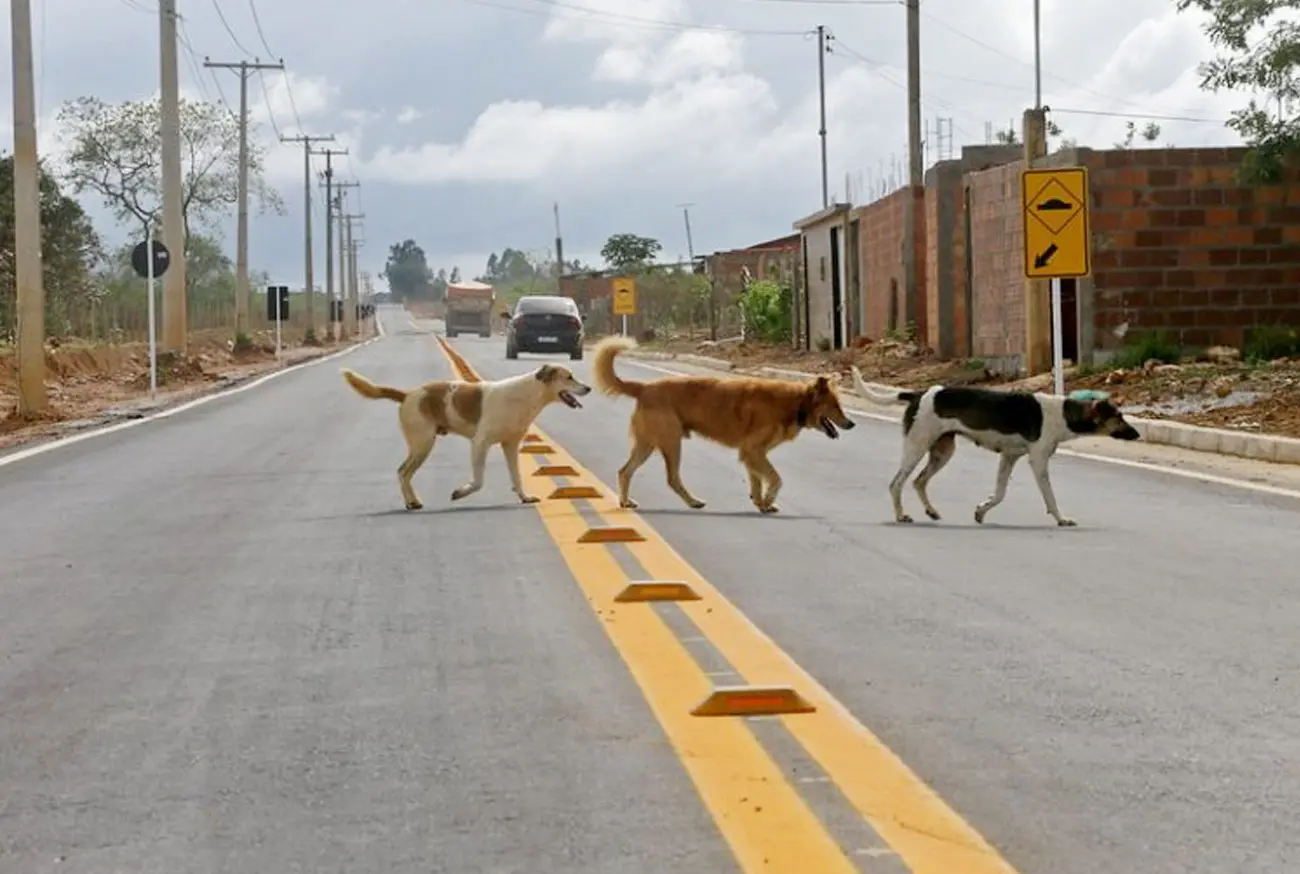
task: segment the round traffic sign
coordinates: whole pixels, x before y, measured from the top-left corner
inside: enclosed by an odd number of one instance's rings
[[[162,242],[155,239],[152,243],[153,249],[153,278],[161,277],[167,270],[170,264],[170,252]],[[141,242],[133,249],[131,257],[132,267],[141,278],[149,278],[149,263],[147,259],[148,241]]]

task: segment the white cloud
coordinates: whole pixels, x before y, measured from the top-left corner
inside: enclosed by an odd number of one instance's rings
[[[423,113],[413,107],[405,106],[399,112],[396,118],[397,123],[404,125],[409,124],[423,117]]]

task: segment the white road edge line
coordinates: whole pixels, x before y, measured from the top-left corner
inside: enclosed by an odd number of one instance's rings
[[[210,402],[256,388],[276,378],[333,360],[352,353],[383,338],[385,334],[380,327],[379,335],[334,353],[300,364],[274,371],[247,383],[212,393],[141,418],[89,430],[73,435],[44,442],[0,456],[0,467],[16,463],[63,447],[167,418]]]
[[[1226,486],[1281,497],[1300,500],[1300,491],[1201,472],[1187,470],[1146,462],[1108,457],[1070,449],[1060,449],[1059,454],[1100,463],[1165,474],[1206,483]],[[902,418],[850,409],[846,412],[855,417],[894,424],[900,423]],[[629,364],[671,375],[682,375],[687,372],[661,367],[632,358],[625,358]]]

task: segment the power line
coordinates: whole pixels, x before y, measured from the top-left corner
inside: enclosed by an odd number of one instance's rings
[[[741,28],[712,24],[699,24],[629,16],[552,0],[533,0],[546,5],[564,9],[588,16],[577,20],[633,29],[686,31],[699,30],[757,36],[804,36],[809,30],[784,30]],[[472,5],[550,18],[550,13],[539,9],[530,9],[482,0],[461,0]]]
[[[223,13],[220,5],[219,0],[212,0],[212,4],[219,18],[222,25],[238,49],[250,57],[253,53],[244,46],[230,26]]]
[[[281,139],[282,134],[276,121],[265,79],[264,73],[259,69],[258,74],[259,82],[270,123],[277,140]]]
[[[1051,107],[1049,112],[1063,114],[1086,115],[1105,117],[1124,118],[1152,121],[1163,121],[1197,123],[1214,124],[1226,124],[1226,120],[1195,117],[1117,112],[1111,111],[1063,108]]]
[[[249,0],[249,6],[259,39],[269,55],[273,57],[279,56],[270,48],[261,23],[255,0]],[[286,92],[297,128],[301,131],[303,127],[301,119],[292,90],[291,83],[286,69],[282,74],[285,84]],[[265,94],[265,86],[263,82],[263,89]]]

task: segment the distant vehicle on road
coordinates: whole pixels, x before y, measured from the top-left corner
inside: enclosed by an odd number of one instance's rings
[[[507,359],[516,359],[519,352],[548,353],[567,352],[572,360],[583,359],[584,321],[575,301],[567,297],[551,295],[530,295],[519,298],[512,313],[504,313]]]
[[[446,292],[444,317],[447,337],[454,338],[460,333],[477,333],[481,337],[488,338],[491,334],[491,319],[495,297],[495,289],[490,285],[475,281],[463,281],[448,284]]]

